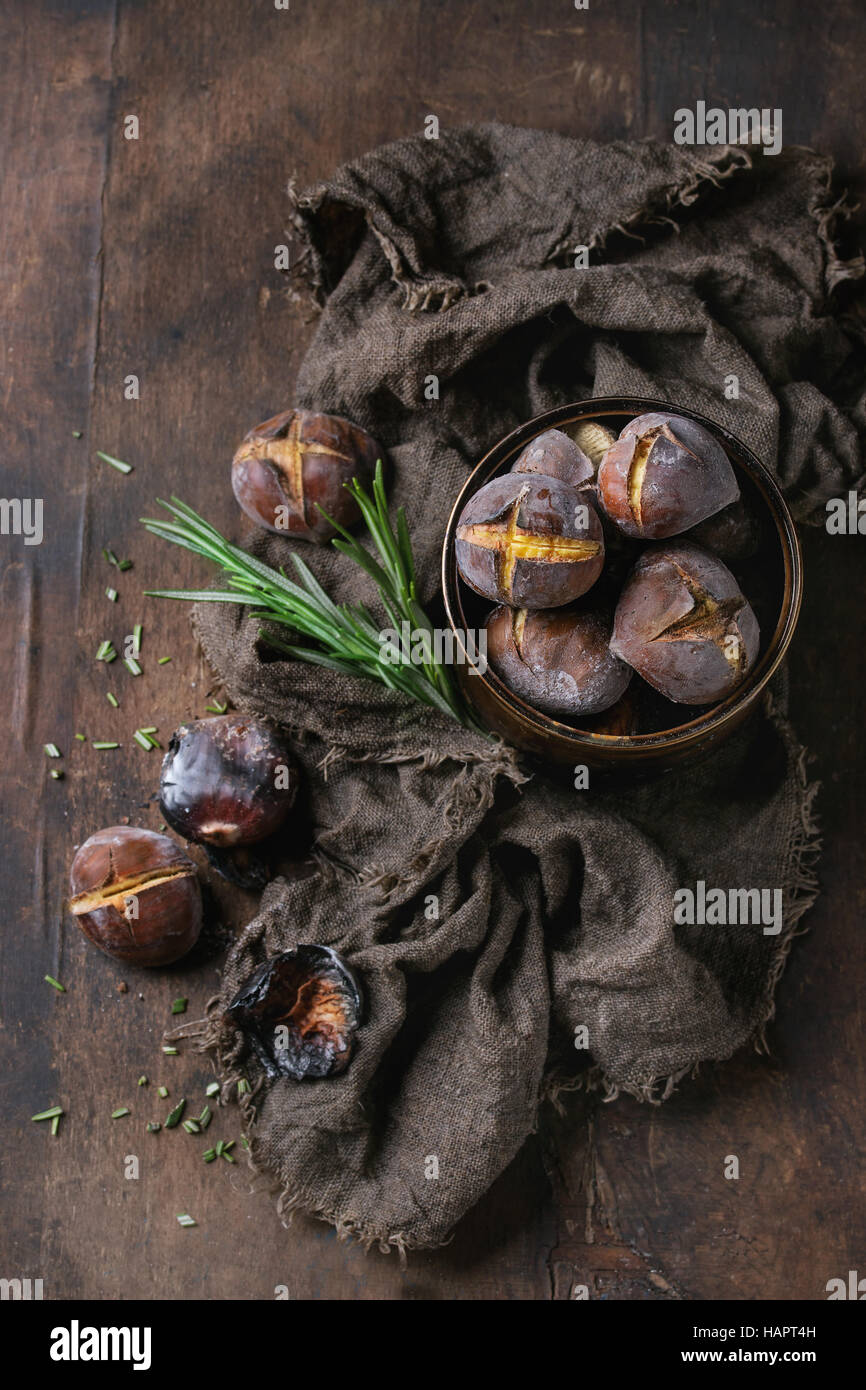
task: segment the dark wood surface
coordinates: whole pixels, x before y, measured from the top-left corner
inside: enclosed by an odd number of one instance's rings
[[[196,653],[184,609],[140,597],[147,586],[200,582],[197,562],[145,538],[136,520],[172,489],[237,532],[226,464],[243,430],[291,401],[293,377],[311,330],[272,264],[286,224],[285,182],[295,173],[303,186],[374,144],[420,130],[428,112],[445,124],[494,118],[598,138],[671,136],[675,108],[695,102],[783,107],[785,140],[833,152],[855,192],[864,186],[866,10],[859,3],[594,3],[579,12],[567,1],[293,0],[285,13],[266,0],[90,0],[7,0],[0,10],[2,445],[5,496],[43,496],[46,538],[39,548],[1,537],[6,733],[3,758],[2,1115],[1,1276],[43,1277],[46,1297],[270,1299],[281,1284],[296,1298],[567,1299],[579,1283],[616,1298],[823,1299],[827,1280],[864,1265],[864,1189],[863,848],[866,758],[861,709],[866,676],[862,614],[866,567],[863,538],[806,537],[806,606],[790,660],[795,718],[822,781],[823,892],[789,961],[767,1055],[747,1054],[706,1070],[659,1109],[624,1100],[550,1118],[444,1249],[398,1261],[340,1245],[329,1227],[300,1219],[284,1231],[266,1194],[249,1195],[244,1166],[201,1163],[201,1142],[182,1133],[146,1135],[144,1121],[165,1115],[154,1086],[199,1100],[211,1072],[188,1048],[177,1058],[159,1052],[172,998],[187,994],[195,1017],[218,982],[218,942],[193,968],[142,976],[95,954],[63,911],[73,845],[123,816],[156,829],[158,754],[141,752],[130,735],[143,722],[167,735],[183,716],[203,713],[213,686]],[[119,643],[138,620],[145,624],[141,678],[92,660],[103,637]],[[253,915],[255,899],[214,884],[215,910],[228,931]],[[68,1113],[56,1138],[29,1115],[59,1101]],[[63,750],[64,780],[51,781],[41,746],[51,739]],[[130,460],[136,470],[125,478],[95,459],[97,448]],[[75,731],[124,744],[104,754],[74,740]],[[105,544],[135,564],[120,576],[101,557]],[[213,1122],[215,1138],[240,1133],[233,1109]],[[123,400],[126,374],[140,377],[141,400]],[[724,1158],[739,1155],[741,1180],[724,1180]],[[139,116],[140,139],[124,139],[123,119]],[[126,1156],[139,1157],[139,1179],[124,1178]],[[68,986],[62,997],[41,981],[48,972]],[[187,1209],[200,1225],[184,1231],[174,1218]]]

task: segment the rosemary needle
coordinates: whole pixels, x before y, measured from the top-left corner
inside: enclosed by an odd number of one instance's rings
[[[45,975],[44,978],[45,982],[49,983],[53,988],[59,992],[65,993],[66,991],[65,986],[58,981],[53,977],[49,975]]]
[[[123,461],[109,455],[101,451],[96,451],[99,458],[108,463],[118,471],[127,474],[133,471],[133,466]]]

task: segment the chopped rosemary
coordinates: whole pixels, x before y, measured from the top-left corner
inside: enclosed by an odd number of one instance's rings
[[[119,708],[119,703],[116,698],[112,692],[106,692],[106,697],[109,703],[115,708]]]
[[[124,664],[133,676],[140,676],[142,673],[142,669],[134,657],[124,657]]]
[[[244,1095],[249,1093],[251,1088],[248,1081],[244,1078],[243,1078],[237,1082],[237,1092],[239,1096]]]
[[[161,1084],[158,1088],[158,1095],[162,1098],[166,1098],[170,1095],[168,1088]]]
[[[172,519],[142,518],[143,525],[152,534],[187,549],[216,564],[224,573],[224,589],[146,591],[155,596],[204,602],[231,603],[252,607],[253,615],[271,625],[261,634],[271,645],[293,657],[343,673],[371,678],[454,717],[465,725],[478,729],[447,666],[435,658],[435,634],[431,621],[418,601],[413,556],[404,511],[398,510],[395,530],[388,515],[382,467],[378,462],[371,497],[355,478],[347,486],[363,515],[376,549],[377,558],[339,524],[333,546],[365,571],[375,583],[389,626],[401,632],[404,621],[426,637],[423,665],[390,661],[380,639],[381,625],[362,604],[334,604],[300,556],[292,552],[295,580],[232,544],[188,506],[176,498],[162,504]],[[273,626],[287,630],[288,641],[274,633]],[[298,645],[298,638],[312,640],[313,645]]]
[[[99,458],[108,463],[118,471],[122,473],[127,474],[133,471],[133,466],[123,461],[109,455],[101,451],[96,451]]]
[[[143,628],[141,623],[134,625],[133,634],[136,655],[140,654]]]
[[[170,663],[172,659],[170,656],[165,656],[158,659],[158,663],[159,665]]]
[[[108,563],[116,567],[120,564],[115,553],[109,547],[105,547],[102,552],[104,557]]]
[[[224,1160],[232,1164],[236,1163],[236,1159],[228,1152],[224,1149],[222,1156]]]
[[[202,1156],[204,1162],[209,1163],[213,1162],[217,1156],[215,1149],[212,1148],[205,1151]]]
[[[55,780],[62,780],[64,775],[62,771],[55,769],[51,769],[50,774],[51,778]]]
[[[60,751],[54,743],[48,743],[44,746],[44,750],[47,755],[52,758],[59,758],[62,756]]]
[[[180,1121],[184,1111],[186,1103],[185,1098],[182,1098],[166,1118],[165,1123],[165,1129],[175,1128]]]
[[[78,439],[82,438],[82,431],[78,430],[72,430],[72,438]]]
[[[137,1084],[140,1087],[148,1084],[148,1079],[147,1075],[143,1074],[138,1080]]]
[[[225,1147],[225,1140],[219,1140],[216,1145],[214,1152],[217,1157],[221,1156]]]
[[[56,1136],[59,1130],[60,1116],[55,1116],[51,1119],[50,1126],[50,1131],[52,1136]]]
[[[207,1097],[211,1097],[219,1094],[220,1088],[220,1083],[215,1081],[207,1085],[205,1093]]]
[[[86,742],[86,736],[81,733],[75,733],[74,738],[79,741]]]
[[[134,740],[146,751],[152,751],[153,745],[152,741],[140,730],[136,730],[133,735]]]
[[[186,1012],[188,1000],[186,997],[179,997],[173,1001],[171,1008],[172,1015],[182,1014]]]
[[[56,1105],[52,1107],[36,1114],[31,1117],[32,1122],[38,1122],[47,1120],[51,1120],[56,1117],[61,1117],[65,1113],[60,1105]]]
[[[221,703],[215,700],[212,703],[207,705],[206,708],[209,712],[219,715],[225,714],[228,708],[228,703]]]
[[[111,1118],[114,1120],[128,1115],[131,1113],[128,1107],[121,1107],[116,1109],[111,1114]]]
[[[206,1129],[210,1123],[212,1118],[212,1113],[209,1106],[206,1103],[198,1119],[198,1123],[201,1129]]]
[[[119,562],[117,567],[122,573],[132,568],[133,564],[132,560],[128,559]]]
[[[109,663],[116,659],[117,653],[111,641],[107,639],[100,644],[95,659],[98,661],[104,661]]]
[[[97,750],[105,750],[116,749],[121,746],[119,742],[109,741],[92,741],[92,747]]]
[[[191,1134],[195,1134],[200,1133],[200,1127],[196,1121],[192,1119],[183,1120],[182,1128],[183,1127],[185,1131]]]
[[[242,1134],[241,1139],[241,1145],[245,1150],[249,1151],[250,1147],[249,1142],[246,1136]]]
[[[197,1227],[197,1222],[187,1213],[177,1214],[178,1223],[183,1227]]]
[[[160,1131],[162,1127],[159,1122],[148,1122],[146,1126],[146,1130],[151,1133],[155,1133]]]
[[[178,1055],[178,1049],[172,1046],[162,1046],[162,1052],[166,1055]]]
[[[107,587],[105,591],[107,598],[112,602],[116,602],[118,597],[117,590],[111,587]]]
[[[55,990],[62,993],[66,992],[65,986],[53,977],[46,974],[44,977],[45,982],[49,983]]]

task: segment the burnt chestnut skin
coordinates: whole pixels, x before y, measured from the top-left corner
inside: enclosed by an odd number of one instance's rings
[[[598,578],[604,565],[604,545],[601,525],[591,497],[554,478],[541,475],[511,473],[488,482],[466,504],[458,522],[455,545],[456,559],[461,576],[470,587],[487,598],[519,608],[547,608],[565,605],[586,592]]]
[[[226,849],[261,842],[281,826],[293,806],[299,783],[298,768],[285,742],[268,721],[238,714],[226,714],[180,726],[173,734],[163,762],[160,785],[160,807],[167,822],[187,840]]]
[[[646,681],[675,703],[702,705],[726,698],[743,680],[756,661],[761,644],[758,622],[731,571],[716,557],[691,542],[681,541],[648,547],[641,556],[623,590],[615,614],[611,651],[632,666]]]
[[[632,670],[609,651],[610,623],[601,613],[568,608],[530,612],[499,606],[486,619],[488,661],[491,668],[516,695],[541,712],[554,716],[572,717],[600,712],[615,704],[631,681]]]
[[[511,470],[515,473],[534,473],[555,478],[578,488],[592,480],[595,472],[593,465],[581,448],[562,431],[551,429],[535,437],[521,452]]]
[[[140,827],[116,826],[97,831],[77,851],[70,870],[71,910],[85,936],[103,952],[127,964],[150,967],[170,964],[185,955],[197,941],[202,926],[202,901],[194,863],[171,838]]]
[[[341,417],[301,410],[288,410],[253,428],[236,451],[232,465],[232,486],[238,504],[253,521],[276,533],[323,543],[338,533],[322,515],[319,506],[342,526],[350,526],[359,519],[358,507],[345,485],[354,477],[367,488],[383,451],[364,429]]]
[[[299,1081],[336,1075],[345,1070],[351,1059],[363,1007],[363,996],[360,984],[351,969],[331,947],[315,944],[301,944],[265,962],[246,980],[226,1010],[226,1020],[243,1030],[269,1077],[284,1075]]]
[[[689,529],[738,499],[739,491],[733,469],[722,446],[703,426],[683,417],[660,412],[642,415],[628,423],[602,460],[598,476],[598,498],[608,517],[629,536],[641,539],[668,538]]]

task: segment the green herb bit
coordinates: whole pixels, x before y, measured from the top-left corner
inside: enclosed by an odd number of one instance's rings
[[[148,1084],[148,1076],[144,1074],[139,1078],[137,1083],[139,1087],[144,1086]]]
[[[215,1081],[207,1085],[205,1093],[207,1097],[211,1097],[219,1094],[220,1088],[220,1083]]]
[[[134,740],[146,751],[152,751],[153,745],[151,740],[140,730],[135,730],[133,736]]]
[[[61,771],[56,769],[51,769],[50,774],[51,778],[55,780],[62,780],[65,774]]]
[[[145,1129],[150,1133],[156,1133],[160,1131],[162,1127],[159,1122],[148,1122]]]
[[[249,1082],[243,1077],[237,1084],[237,1090],[238,1096],[244,1095],[250,1093],[251,1088]]]
[[[139,623],[134,626],[133,635],[136,654],[140,654],[143,629],[143,625]]]
[[[221,1156],[224,1150],[225,1146],[225,1140],[219,1140],[215,1147],[215,1154],[217,1157]]]
[[[86,742],[86,736],[81,733],[75,733],[74,737],[77,741]]]
[[[221,703],[215,700],[212,703],[207,705],[206,708],[209,712],[220,715],[225,714],[228,708],[228,703]]]
[[[236,1159],[228,1152],[224,1150],[221,1156],[226,1161],[232,1164],[236,1163]]]
[[[78,439],[82,439],[82,431],[78,430],[74,430],[71,432],[73,438]]]
[[[106,692],[106,698],[113,708],[119,708],[119,703],[116,698],[112,692]]]
[[[54,743],[48,743],[44,746],[44,750],[47,755],[52,758],[59,758],[62,756],[60,751]]]
[[[60,1118],[59,1116],[54,1116],[50,1123],[50,1131],[52,1136],[56,1136],[59,1130]]]
[[[183,1227],[196,1227],[198,1223],[187,1213],[177,1214],[177,1222]]]
[[[183,1120],[182,1126],[187,1133],[194,1134],[200,1133],[200,1127],[196,1121],[191,1119]]]
[[[205,1105],[198,1119],[198,1123],[203,1130],[209,1126],[212,1118],[212,1113],[209,1106]]]
[[[235,1145],[236,1141],[233,1140],[223,1142],[223,1152],[227,1152],[231,1150]]]
[[[124,657],[124,664],[133,676],[140,676],[142,673],[142,669],[134,657]]]
[[[185,1098],[182,1098],[166,1118],[165,1123],[165,1128],[168,1129],[176,1127],[180,1121],[184,1111],[186,1103]]]
[[[131,1113],[128,1107],[121,1107],[114,1110],[111,1115],[111,1119],[117,1119],[128,1115]]]
[[[128,570],[133,567],[133,563],[130,559],[126,559],[118,563],[118,568],[122,573]]]
[[[162,1049],[163,1054],[168,1055],[178,1055],[178,1049],[174,1047],[170,1046],[163,1046]]]
[[[158,1089],[158,1095],[162,1098],[168,1098],[170,1093],[168,1089],[164,1085],[160,1085]]]
[[[95,659],[98,661],[103,661],[109,663],[116,659],[117,653],[111,641],[107,639],[100,644]]]
[[[61,1106],[56,1105],[52,1107],[36,1114],[31,1117],[32,1122],[38,1122],[48,1120],[63,1116],[64,1112]]]
[[[242,1146],[245,1150],[249,1151],[250,1147],[249,1142],[246,1136],[242,1135],[240,1141]]]
[[[110,750],[119,748],[121,745],[115,741],[94,741],[91,746],[96,750]]]
[[[107,562],[113,566],[117,567],[119,564],[116,554],[109,548],[107,547],[102,550],[103,555]]]
[[[65,986],[53,977],[46,974],[44,977],[45,982],[49,983],[55,990],[62,993],[66,992]]]
[[[118,594],[116,589],[109,587],[105,591],[107,599],[112,602],[117,602]]]
[[[171,662],[172,658],[169,656],[165,656],[158,659],[158,664],[163,665]]]
[[[127,474],[133,471],[133,466],[101,451],[97,451],[97,457],[108,463],[118,471],[124,474]]]
[[[212,1148],[205,1151],[202,1156],[205,1163],[210,1163],[214,1161],[217,1155],[215,1149]]]
[[[173,1001],[171,1008],[172,1015],[184,1014],[186,1011],[188,1000],[186,997],[179,997]]]

